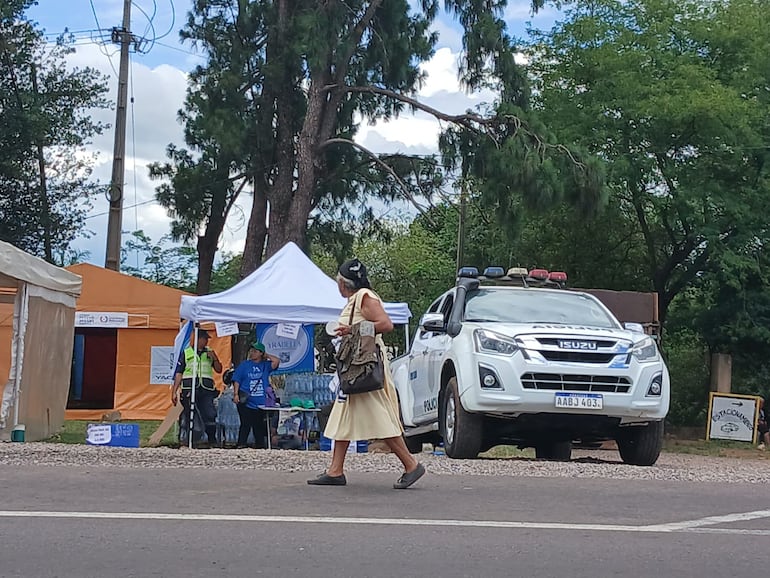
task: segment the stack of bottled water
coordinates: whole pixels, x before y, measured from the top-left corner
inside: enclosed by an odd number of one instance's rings
[[[217,430],[220,437],[218,441],[220,444],[231,443],[233,444],[237,442],[240,423],[240,420],[237,408],[233,398],[233,390],[230,386],[217,398]]]
[[[284,389],[281,401],[283,405],[287,405],[294,399],[298,399],[304,402],[312,401],[315,408],[320,408],[333,402],[334,398],[334,394],[329,388],[329,384],[333,376],[332,374],[300,373],[286,375]],[[307,416],[310,431],[315,431],[320,430],[317,415],[313,414]]]

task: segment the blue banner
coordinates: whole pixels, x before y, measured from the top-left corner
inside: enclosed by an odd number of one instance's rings
[[[279,368],[273,373],[296,373],[311,372],[315,370],[314,357],[314,336],[312,324],[301,325],[292,338],[291,324],[258,324],[256,331],[257,339],[264,344],[267,353],[277,356],[281,362]]]

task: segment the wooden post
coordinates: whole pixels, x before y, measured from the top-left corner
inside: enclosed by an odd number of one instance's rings
[[[711,363],[710,386],[711,391],[722,393],[731,393],[731,387],[732,356],[730,354],[714,353],[711,357]]]

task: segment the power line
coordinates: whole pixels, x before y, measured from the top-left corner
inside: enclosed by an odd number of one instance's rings
[[[161,42],[156,41],[155,44],[173,50],[199,58],[205,60],[206,58],[198,53],[187,50],[168,44]]]
[[[129,206],[123,208],[125,209],[129,209],[154,203],[158,203],[156,199],[151,199],[145,201],[139,202],[134,205]],[[88,215],[84,219],[90,219],[99,217],[104,216],[109,214],[109,211],[105,211],[99,213]]]
[[[175,24],[175,6],[173,0],[169,0],[170,5],[172,14],[172,20],[168,30],[163,34],[159,36],[155,39],[156,41],[164,38],[168,36],[173,32]]]
[[[132,138],[133,174],[134,198],[134,207],[135,225],[134,230],[138,230],[137,186],[136,153],[135,105],[134,90],[133,67],[133,60],[129,59],[130,81],[130,93],[131,115],[131,122],[132,130],[131,134]],[[136,266],[139,267],[138,260],[138,253],[136,254],[137,262]]]
[[[94,4],[93,0],[89,0],[91,9],[97,26],[98,31],[104,30],[103,29],[100,24]]]
[[[97,42],[92,33],[91,39],[100,46],[99,50],[107,57],[111,68],[116,76],[119,76],[117,71],[112,60],[112,56],[108,52],[102,48],[101,42]],[[96,23],[97,29],[100,33],[103,29],[104,30],[101,26],[98,17],[94,4],[94,0],[89,0],[90,5],[94,19]]]
[[[153,47],[155,43],[157,36],[154,25],[154,13],[152,17],[139,5],[135,2],[132,1],[132,5],[138,9],[144,16],[148,21],[147,29],[145,27],[145,32],[142,36],[142,40],[148,29],[152,30],[152,37],[149,42],[150,42],[149,48],[143,49],[140,51],[143,53],[148,53]]]
[[[57,33],[47,33],[47,32],[42,35],[45,37],[52,37],[56,38],[65,35],[70,35],[91,34],[95,32],[100,32],[100,29],[94,29],[72,30],[66,29],[62,31]]]
[[[142,36],[146,36],[149,31],[151,26],[154,21],[155,17],[157,14],[157,2],[156,0],[152,0],[153,2],[153,11],[151,16],[148,22],[148,24],[143,33]],[[153,28],[153,34],[155,37],[154,26]]]

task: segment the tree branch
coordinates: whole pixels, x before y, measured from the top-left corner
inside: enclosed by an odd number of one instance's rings
[[[480,134],[484,132],[474,125],[475,124],[485,127],[490,127],[493,123],[493,119],[484,117],[478,114],[469,112],[458,115],[450,115],[423,103],[414,98],[410,97],[389,89],[375,86],[347,86],[342,89],[345,92],[360,93],[384,96],[404,103],[415,109],[426,113],[440,120],[458,125]],[[324,86],[324,90],[332,90],[339,87],[339,85]]]
[[[375,153],[352,140],[338,137],[327,140],[321,144],[319,148],[321,149],[334,144],[343,144],[354,147],[368,156],[379,166],[392,176],[402,190],[406,199],[422,214],[426,214],[426,209],[420,205],[410,191],[408,186],[405,182],[395,171],[391,166],[386,163]]]

